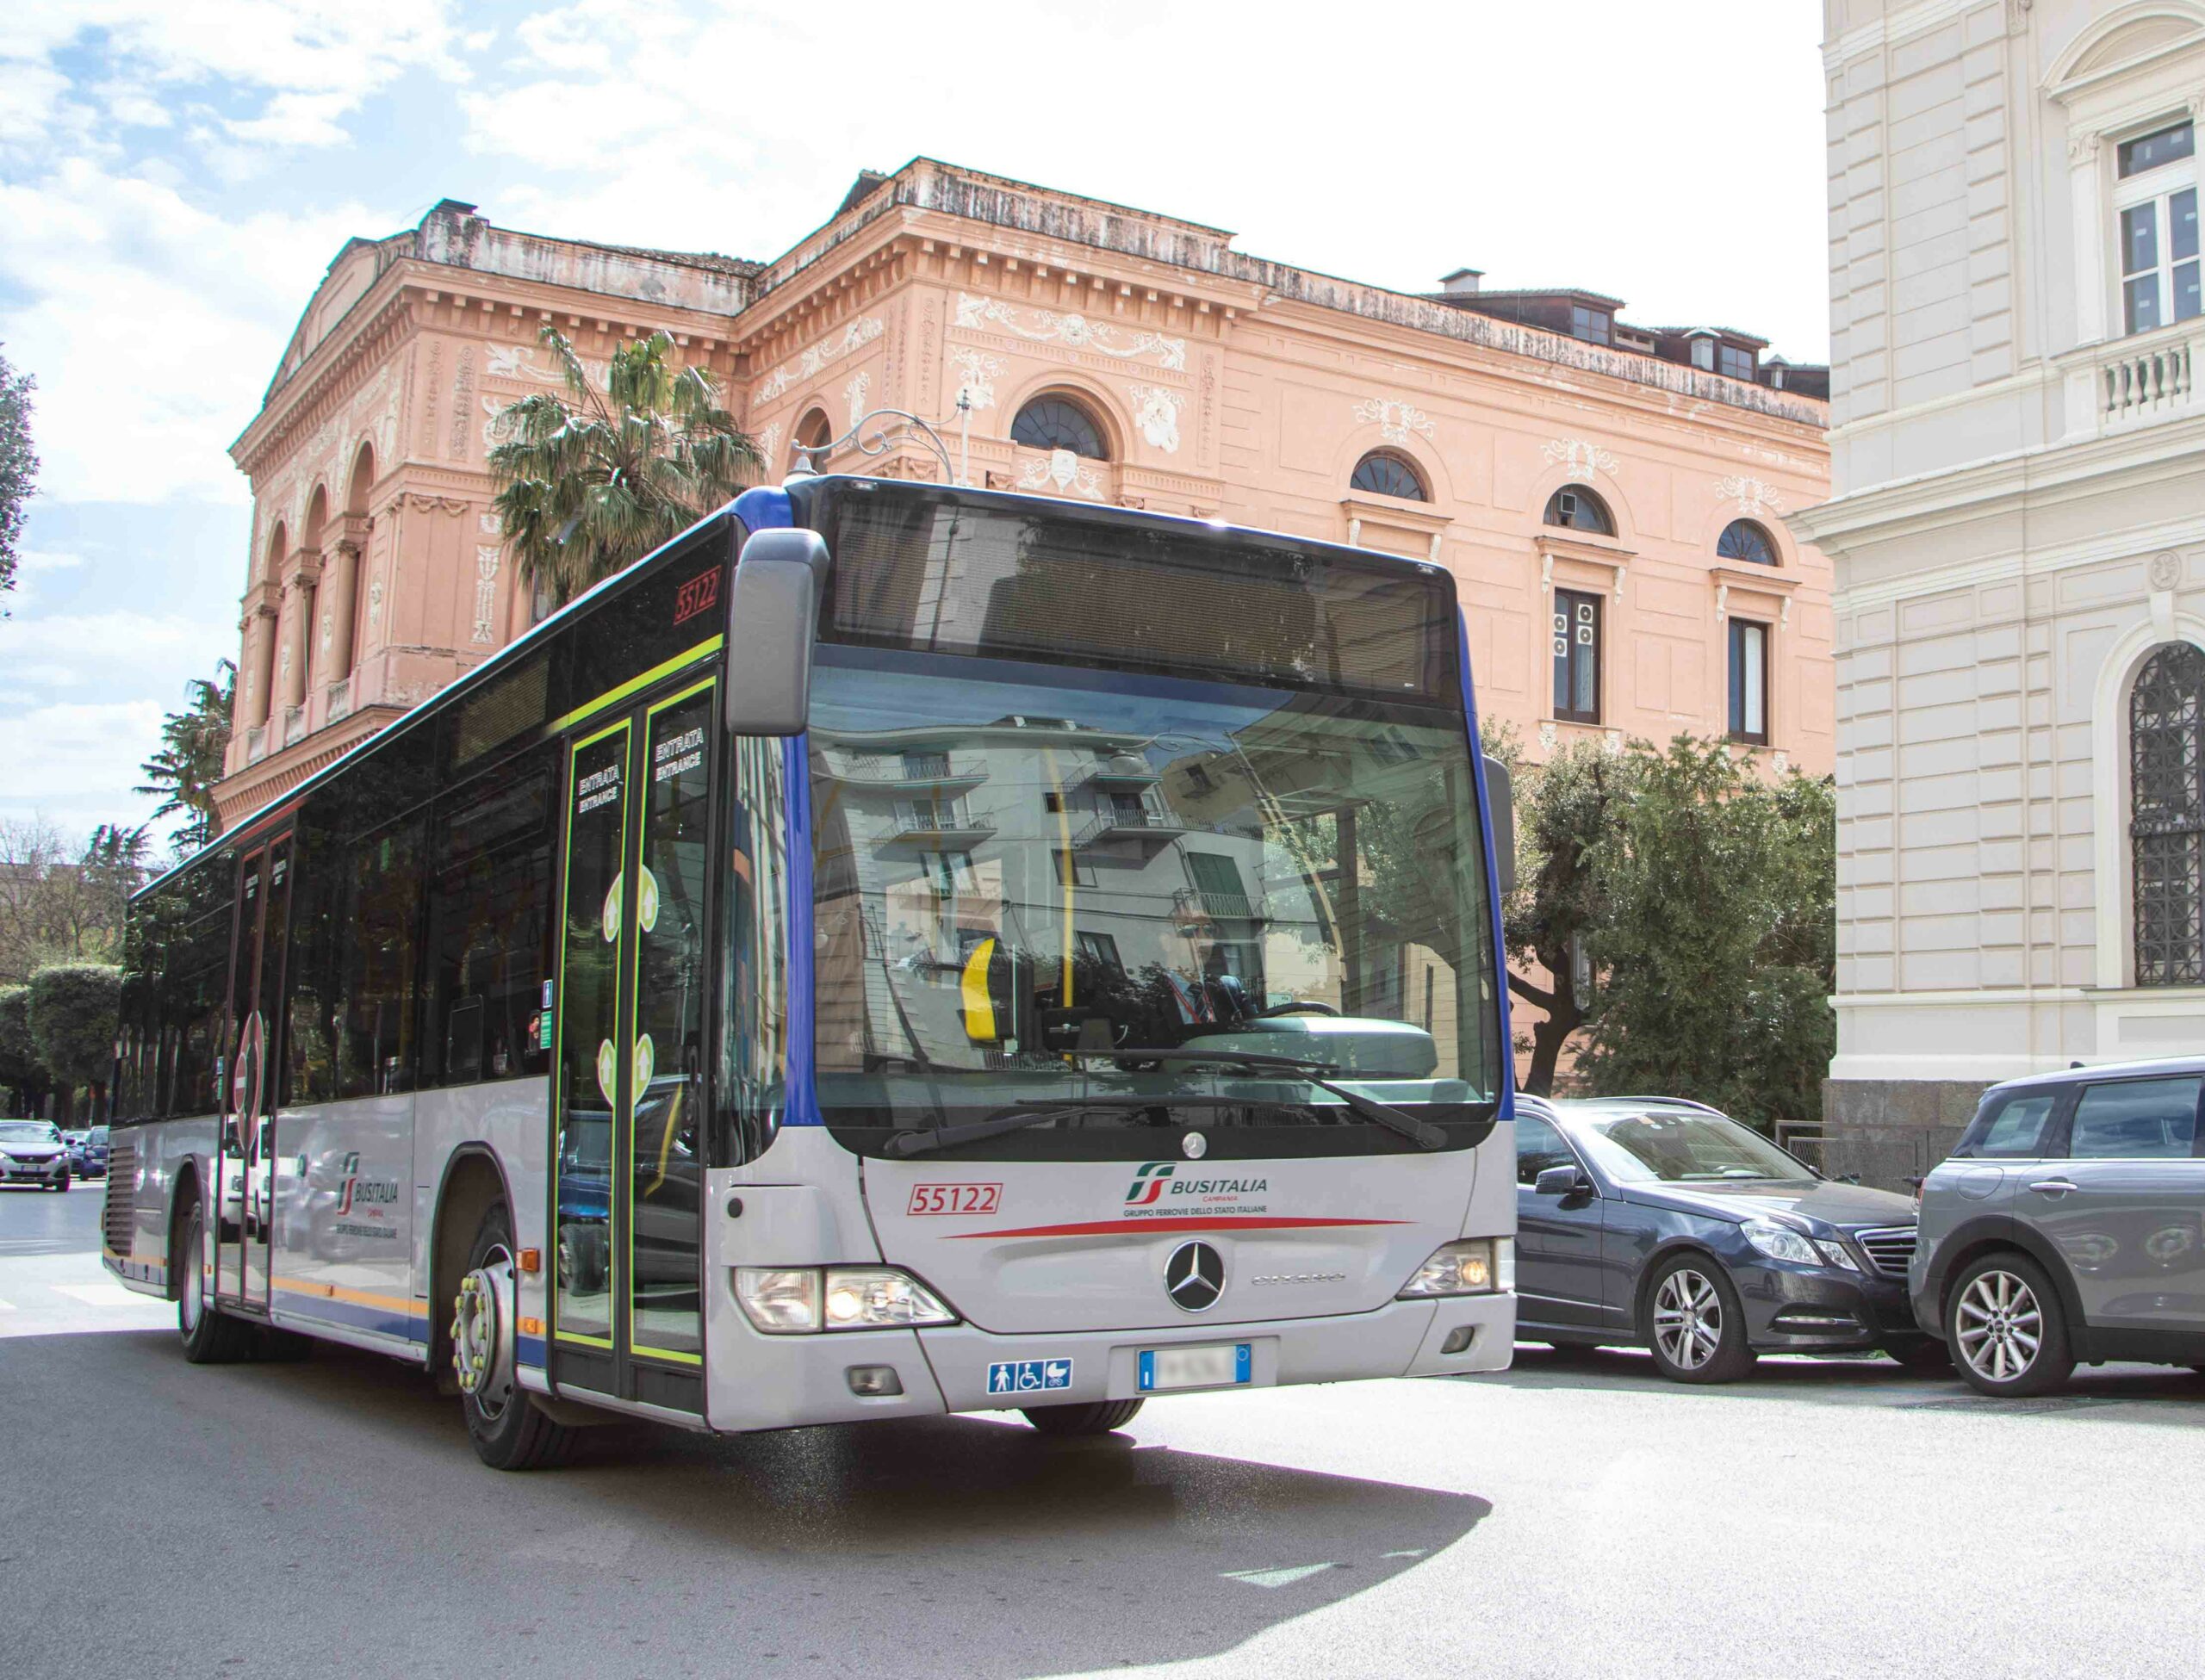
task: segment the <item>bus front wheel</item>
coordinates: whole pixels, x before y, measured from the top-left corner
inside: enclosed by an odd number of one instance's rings
[[[484,1464],[500,1470],[520,1471],[553,1466],[564,1458],[571,1445],[572,1429],[556,1423],[518,1384],[514,1363],[516,1334],[514,1267],[509,1215],[499,1203],[486,1212],[454,1298],[451,1334],[453,1368],[458,1378],[464,1417],[472,1445]]]
[[[1023,1408],[1024,1416],[1037,1431],[1056,1436],[1084,1436],[1107,1434],[1123,1427],[1141,1410],[1144,1401],[1136,1399]]]
[[[252,1326],[220,1312],[206,1297],[203,1283],[205,1239],[203,1207],[195,1197],[185,1212],[171,1255],[171,1277],[176,1280],[179,1330],[186,1360],[194,1364],[227,1363],[246,1358],[252,1347]]]

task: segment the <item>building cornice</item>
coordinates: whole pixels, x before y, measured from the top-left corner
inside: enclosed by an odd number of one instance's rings
[[[2196,471],[2205,450],[2205,412],[2072,442],[2064,441],[2006,453],[1907,479],[1891,480],[1791,513],[1786,518],[1799,538],[1834,555],[1849,547],[1946,528],[2032,504],[2071,500],[2115,488],[2160,481]]]

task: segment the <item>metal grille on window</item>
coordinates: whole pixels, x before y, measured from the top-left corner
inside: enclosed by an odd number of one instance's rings
[[[2138,676],[2130,702],[2133,885],[2136,983],[2139,986],[2205,984],[2205,653],[2186,642],[2163,647],[2152,656]]]
[[[1386,451],[1375,451],[1362,457],[1351,476],[1351,489],[1419,501],[1430,499],[1419,472],[1403,458]]]

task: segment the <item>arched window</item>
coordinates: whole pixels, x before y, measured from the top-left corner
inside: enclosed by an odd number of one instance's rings
[[[1025,404],[1017,413],[1011,429],[1012,441],[1023,446],[1043,450],[1065,449],[1076,456],[1098,460],[1109,459],[1099,425],[1085,409],[1065,396],[1053,394],[1036,397]]]
[[[1556,491],[1549,500],[1543,517],[1544,524],[1612,536],[1614,533],[1613,521],[1603,500],[1590,489],[1581,485],[1568,485]]]
[[[2205,984],[2205,653],[2186,642],[2162,646],[2145,662],[2130,697],[2131,840],[2136,984],[2140,987]]]
[[[1774,546],[1766,531],[1759,524],[1741,518],[1728,524],[1721,534],[1717,548],[1717,558],[1744,563],[1773,567],[1779,563]]]
[[[1417,467],[1405,458],[1390,451],[1380,450],[1364,455],[1356,466],[1351,478],[1350,489],[1417,501],[1429,501],[1430,496]]]
[[[792,438],[795,446],[807,449],[822,449],[832,440],[833,431],[831,423],[823,410],[814,408],[806,412],[798,422]]]

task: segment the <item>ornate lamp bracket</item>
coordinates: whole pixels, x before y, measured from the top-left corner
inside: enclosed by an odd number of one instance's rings
[[[945,477],[953,484],[962,486],[969,480],[945,441],[930,422],[906,411],[884,407],[871,412],[858,418],[842,436],[819,445],[792,445],[793,458],[789,477],[798,478],[817,475],[822,462],[841,449],[854,447],[868,457],[879,458],[902,444],[915,440],[927,446],[940,459]],[[966,406],[960,393],[960,411]]]

